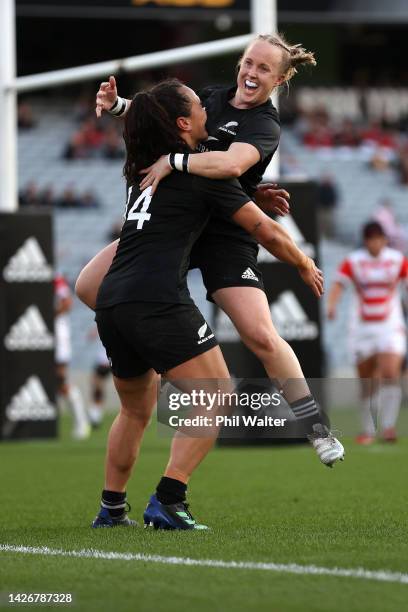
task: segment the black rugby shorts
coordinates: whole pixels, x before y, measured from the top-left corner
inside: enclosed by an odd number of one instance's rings
[[[199,268],[202,274],[204,284],[207,291],[206,297],[208,301],[213,302],[212,294],[219,289],[230,287],[256,287],[264,291],[263,277],[257,263],[258,246],[254,244],[249,244],[237,239],[216,240],[212,238],[205,241],[201,239],[199,243],[194,247],[191,258],[190,268]]]
[[[95,318],[100,338],[105,348],[114,375],[119,378],[133,378],[143,374],[152,368],[159,373],[164,373],[196,356],[204,353],[218,345],[214,335],[198,308],[193,304],[171,304],[144,302],[131,302],[117,305],[109,308],[97,310]]]

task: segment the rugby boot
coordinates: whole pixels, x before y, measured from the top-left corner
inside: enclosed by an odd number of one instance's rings
[[[152,494],[143,516],[145,528],[151,527],[155,529],[176,530],[208,530],[207,526],[197,523],[188,509],[188,504],[184,502],[180,502],[175,504],[165,505],[158,501],[156,494]]]
[[[337,440],[326,426],[320,423],[313,424],[313,434],[309,435],[308,437],[318,456],[321,462],[328,467],[332,468],[335,463],[340,460],[344,460],[345,453],[343,445]]]
[[[127,502],[127,508],[125,512],[121,515],[117,517],[112,517],[108,509],[103,507],[101,507],[98,514],[92,523],[92,528],[108,527],[108,528],[120,526],[125,527],[137,527],[138,523],[134,520],[130,519],[126,513],[131,511],[131,506]]]

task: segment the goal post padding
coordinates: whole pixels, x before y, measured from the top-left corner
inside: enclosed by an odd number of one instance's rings
[[[46,212],[19,212],[15,213],[0,213],[0,342],[0,439],[54,438],[57,434],[57,413],[55,397],[56,387],[54,351],[54,264],[52,234],[52,215]]]

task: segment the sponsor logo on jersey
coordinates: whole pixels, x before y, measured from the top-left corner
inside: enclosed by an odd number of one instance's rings
[[[258,277],[255,274],[252,269],[248,267],[243,273],[241,276],[242,279],[247,279],[255,281],[259,281]]]
[[[52,349],[54,345],[53,335],[49,332],[37,306],[31,304],[27,309],[11,327],[4,339],[4,345],[10,351],[18,351],[31,350],[35,351]]]
[[[236,128],[238,127],[239,123],[235,121],[231,121],[220,127],[217,130],[225,132],[231,135],[236,136],[237,134]]]
[[[216,336],[219,341],[235,341],[239,340],[239,335],[232,323],[229,317],[222,311],[218,310],[216,314],[215,326]]]
[[[7,419],[12,422],[23,421],[37,421],[54,420],[56,417],[56,409],[49,400],[40,379],[36,376],[30,376],[26,382],[12,398],[5,411]]]
[[[199,345],[205,342],[214,337],[214,333],[210,333],[208,336],[204,337],[208,329],[208,327],[207,323],[205,323],[199,328],[198,333],[199,339],[197,342]]]
[[[50,281],[53,277],[53,272],[52,268],[47,262],[44,254],[36,238],[30,236],[9,260],[3,271],[3,276],[6,282],[45,282]]]
[[[272,319],[280,335],[287,340],[313,340],[317,338],[319,334],[318,326],[316,322],[310,320],[295,295],[292,291],[284,291],[275,302],[270,305]]]
[[[299,248],[309,257],[314,258],[316,254],[314,244],[308,243],[291,215],[285,215],[287,216],[277,218],[276,220],[289,234]],[[262,246],[259,245],[258,261],[263,262],[275,262],[279,261]]]

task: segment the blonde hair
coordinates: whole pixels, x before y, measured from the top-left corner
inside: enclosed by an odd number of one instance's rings
[[[291,45],[285,38],[283,34],[278,33],[273,35],[265,34],[259,35],[249,43],[245,50],[243,56],[239,59],[239,64],[250,46],[259,41],[264,41],[280,48],[284,51],[282,54],[282,64],[281,69],[286,83],[297,73],[297,66],[309,64],[315,66],[317,63],[313,52],[307,51],[301,44]]]

